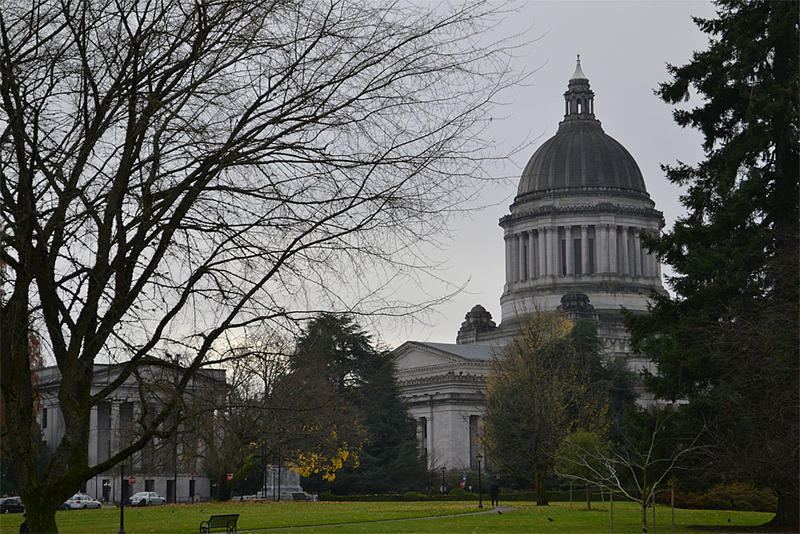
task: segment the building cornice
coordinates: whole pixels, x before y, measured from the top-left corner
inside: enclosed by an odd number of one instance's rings
[[[500,218],[500,226],[505,228],[515,222],[536,217],[560,215],[588,215],[597,216],[605,214],[634,216],[658,221],[661,227],[664,223],[664,218],[662,212],[653,208],[629,206],[609,203],[600,203],[598,204],[572,204],[565,206],[555,206],[549,205],[536,208],[515,211]],[[510,207],[514,210],[516,203]]]
[[[457,373],[450,372],[443,374],[412,376],[405,377],[401,374],[397,378],[398,385],[404,388],[408,387],[419,386],[441,385],[448,384],[452,385],[477,384],[484,384],[486,380],[486,375],[467,373]]]
[[[588,196],[606,198],[627,198],[642,201],[654,206],[654,202],[647,193],[634,189],[627,189],[618,187],[588,186],[583,187],[571,187],[553,188],[545,190],[540,190],[528,192],[516,196],[511,207],[533,201],[550,199],[554,199],[562,200],[566,198],[578,196]]]

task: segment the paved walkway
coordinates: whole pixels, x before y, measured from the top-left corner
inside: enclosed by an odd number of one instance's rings
[[[500,506],[492,509],[465,513],[418,517],[390,519],[386,519],[370,521],[339,523],[331,523],[300,526],[293,526],[273,527],[258,529],[242,530],[238,530],[239,534],[292,530],[309,529],[327,527],[343,527],[356,525],[375,524],[396,522],[452,518],[466,516],[504,513],[517,510],[515,507],[507,506]]]

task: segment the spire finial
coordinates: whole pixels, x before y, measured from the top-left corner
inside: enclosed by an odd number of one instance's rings
[[[572,80],[579,79],[588,79],[584,73],[583,72],[581,67],[580,54],[577,54],[577,62],[575,71],[570,79]]]

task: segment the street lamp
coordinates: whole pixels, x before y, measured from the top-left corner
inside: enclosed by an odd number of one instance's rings
[[[442,466],[441,468],[442,478],[442,482],[440,490],[440,491],[443,496],[446,492],[445,479],[446,466]]]
[[[476,454],[476,459],[478,463],[478,481],[479,499],[479,503],[478,508],[483,508],[482,501],[482,496],[481,473],[481,462],[484,456],[480,453]]]
[[[120,465],[120,525],[119,534],[126,534],[124,527],[124,508],[125,492],[124,490],[126,482],[124,478],[124,473],[125,461],[123,460]]]

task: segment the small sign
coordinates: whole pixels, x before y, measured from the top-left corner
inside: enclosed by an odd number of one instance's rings
[[[135,484],[136,480],[136,477],[134,476],[129,476],[128,480],[131,485]]]
[[[233,475],[232,473],[228,473],[227,476],[227,480],[229,481],[233,479]]]

